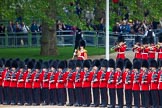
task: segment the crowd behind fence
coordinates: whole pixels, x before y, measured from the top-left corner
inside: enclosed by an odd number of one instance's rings
[[[40,41],[42,34],[41,32],[36,32],[38,33],[12,33],[0,34],[0,48],[4,48],[15,47],[15,48],[20,47],[40,47]],[[88,46],[105,47],[106,39],[106,34],[105,32],[87,31],[82,31],[82,36],[85,41],[86,41],[86,45]],[[57,45],[60,46],[74,46],[75,42],[75,40],[76,32],[71,31],[67,30],[69,31],[58,31],[56,32],[57,38]],[[124,38],[127,45],[127,48],[128,50],[132,48],[132,47],[135,42],[135,38],[136,36],[140,36],[141,37],[141,41],[144,36],[145,35],[131,34],[118,34],[111,32],[110,31],[109,40],[109,44],[110,48],[114,46],[117,41],[119,35],[122,35]],[[155,39],[155,43],[157,43],[158,39],[159,32],[157,32],[156,35]]]

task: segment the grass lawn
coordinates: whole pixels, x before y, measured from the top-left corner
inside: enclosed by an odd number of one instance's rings
[[[40,59],[44,60],[55,59],[59,59],[61,60],[68,59],[72,58],[73,54],[73,47],[58,47],[58,55],[56,56],[40,56],[40,48],[1,48],[0,51],[0,58],[18,58],[22,59],[29,58]],[[105,48],[101,47],[86,47],[86,48],[88,52],[88,56],[97,55],[101,55],[105,54]]]

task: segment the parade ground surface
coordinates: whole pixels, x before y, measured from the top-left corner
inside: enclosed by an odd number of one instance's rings
[[[86,108],[84,107],[80,107],[68,106],[64,105],[66,106],[56,106],[58,105],[50,106],[51,105],[41,106],[42,105],[38,106],[25,106],[11,105],[0,105],[0,108]],[[126,58],[128,58],[132,61],[134,57],[134,52],[130,51],[126,51]],[[93,60],[96,59],[106,58],[105,57],[105,55],[101,55],[97,56],[90,56],[89,58]],[[109,58],[117,59],[116,58],[116,53],[111,53],[113,54],[110,54]],[[98,108],[100,108],[99,106]],[[126,108],[125,106],[124,108]],[[93,104],[93,101],[92,102]]]

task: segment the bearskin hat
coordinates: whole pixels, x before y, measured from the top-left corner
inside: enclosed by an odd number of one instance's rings
[[[79,45],[79,46],[83,46],[85,49],[86,44],[84,40],[80,40]]]
[[[1,58],[1,59],[4,65],[6,63],[6,59],[5,58]]]
[[[3,67],[3,62],[0,58],[0,67]]]
[[[114,68],[115,70],[115,60],[114,59],[110,59],[109,62],[109,66],[110,68]]]
[[[108,61],[109,60],[105,59],[101,62],[101,67],[106,67],[107,69],[108,65]]]
[[[58,68],[64,69],[66,66],[65,65],[65,61],[60,61],[58,65]]]
[[[18,66],[18,61],[17,60],[13,60],[12,63],[12,65],[11,66],[15,68],[19,67]]]
[[[41,69],[42,64],[40,63],[42,62],[37,61],[35,67],[37,69]]]
[[[138,69],[138,71],[141,67],[141,61],[139,60],[134,60],[133,63],[133,67],[134,69]]]
[[[68,68],[74,69],[75,67],[75,61],[74,60],[70,60],[68,64]]]
[[[33,61],[29,61],[27,64],[27,68],[32,69],[34,68],[34,64]]]
[[[162,43],[162,36],[161,34],[158,38],[159,42]]]
[[[11,67],[11,60],[7,60],[5,64],[5,67]]]
[[[146,37],[144,37],[142,41],[143,44],[148,44],[148,38]]]
[[[118,38],[118,42],[124,42],[124,37],[123,36],[119,36]]]
[[[29,61],[29,58],[26,58],[24,61],[25,65],[27,65]]]
[[[55,60],[51,62],[50,67],[52,67],[56,69],[57,69],[58,65],[58,62],[60,61]]]
[[[127,62],[126,60],[125,67],[125,68],[132,69],[132,64],[130,60],[128,60]]]
[[[44,68],[48,69],[49,67],[49,63],[46,61],[42,63],[42,68]]]
[[[25,62],[23,61],[19,61],[19,68],[25,68]]]
[[[83,61],[81,60],[77,60],[76,63],[76,67],[82,67],[83,65]]]
[[[154,59],[150,61],[150,67],[153,67],[157,68],[158,66],[157,61],[156,63],[156,59],[155,61]]]
[[[121,68],[119,69],[123,70],[124,64],[124,63],[123,59],[118,59],[116,62],[116,68]]]
[[[147,60],[142,60],[142,66],[141,67],[149,68],[149,64]]]
[[[100,65],[100,60],[95,59],[94,61],[93,59],[92,66],[92,67],[97,66],[95,67],[100,67],[101,63]]]
[[[85,60],[83,63],[83,67],[87,67],[89,69],[91,66],[91,64],[89,60]]]

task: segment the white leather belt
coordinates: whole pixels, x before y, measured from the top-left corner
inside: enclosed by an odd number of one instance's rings
[[[118,54],[123,54],[125,52],[118,52]]]

